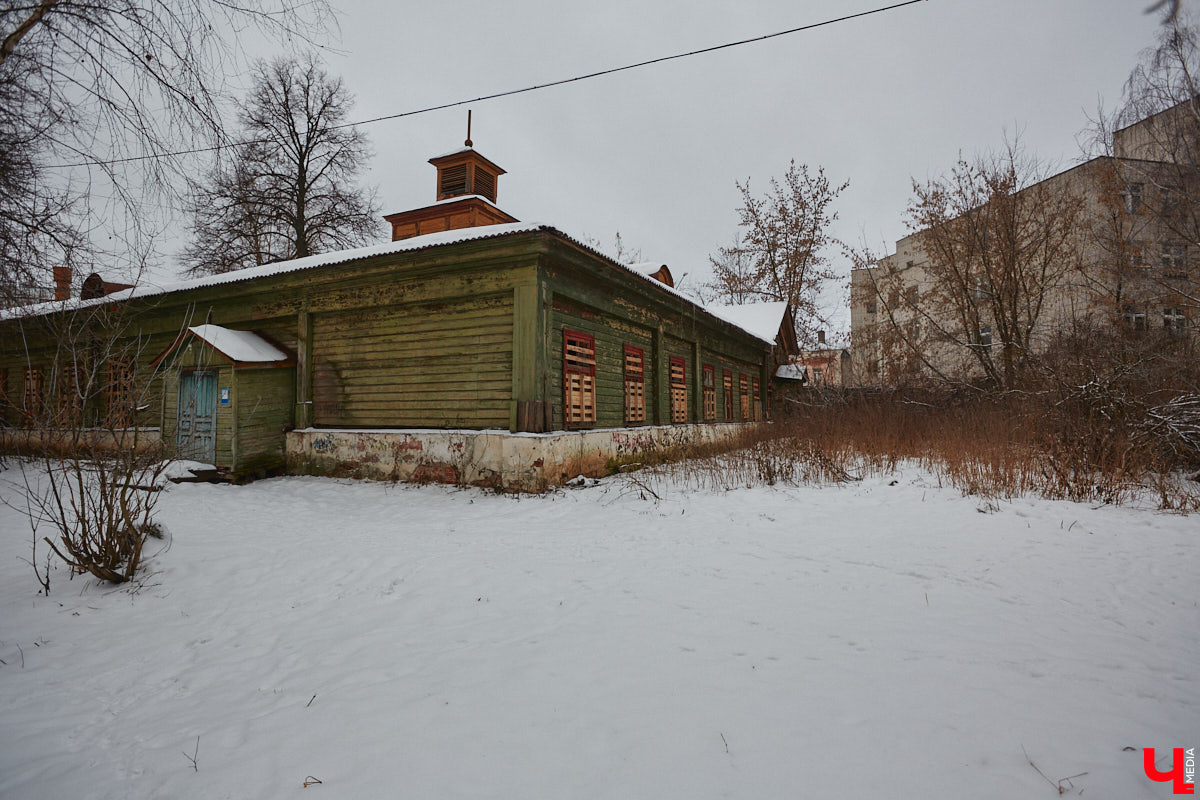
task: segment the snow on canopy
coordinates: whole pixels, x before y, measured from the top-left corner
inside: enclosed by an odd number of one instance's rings
[[[770,343],[775,343],[788,306],[787,301],[777,301],[737,305],[726,305],[716,304],[705,307],[708,312]]]
[[[807,371],[805,365],[793,364],[782,364],[777,369],[775,373],[776,378],[788,380],[807,381]]]
[[[251,332],[230,329],[211,324],[189,327],[189,331],[210,345],[216,350],[234,362],[272,362],[288,360],[288,355],[262,337]]]

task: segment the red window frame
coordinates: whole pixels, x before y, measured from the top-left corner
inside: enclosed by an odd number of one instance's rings
[[[734,417],[734,402],[733,373],[727,369],[723,371],[723,384],[725,421],[733,421]]]

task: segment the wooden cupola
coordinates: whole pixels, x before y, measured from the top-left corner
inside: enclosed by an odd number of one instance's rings
[[[496,203],[498,177],[506,172],[493,162],[480,154],[468,144],[459,150],[436,157],[428,161],[437,168],[437,201],[462,196],[477,195]]]
[[[473,149],[468,121],[468,136],[462,148],[428,160],[437,170],[436,199],[434,205],[389,215],[383,218],[391,225],[393,241],[431,233],[473,227],[518,222],[515,218],[495,206],[498,178],[506,171]]]

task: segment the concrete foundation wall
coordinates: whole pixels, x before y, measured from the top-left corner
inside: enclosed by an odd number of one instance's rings
[[[334,475],[369,479],[476,484],[511,490],[536,491],[562,483],[578,475],[601,476],[611,471],[614,465],[638,461],[638,454],[670,448],[725,440],[737,436],[754,423],[707,424],[559,432],[540,434],[466,430],[405,430],[303,429],[287,433],[287,469],[290,474]]]

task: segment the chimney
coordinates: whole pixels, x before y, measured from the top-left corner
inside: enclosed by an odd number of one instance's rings
[[[71,268],[67,267],[53,267],[53,275],[55,286],[54,300],[61,301],[70,299],[71,295],[71,284],[73,272]]]
[[[825,331],[821,330],[817,332],[818,344],[825,344],[826,340]]]

